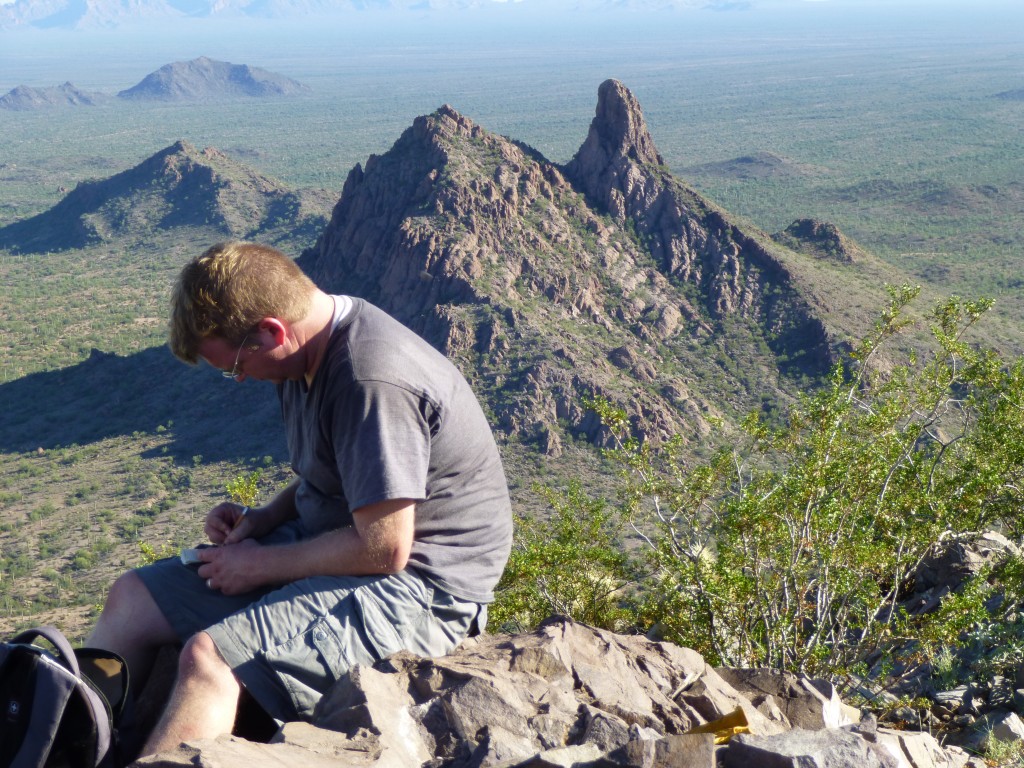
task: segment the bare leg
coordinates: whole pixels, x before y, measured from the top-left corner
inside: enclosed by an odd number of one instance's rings
[[[133,689],[142,690],[151,669],[156,653],[162,645],[178,643],[178,638],[146,587],[133,570],[122,575],[112,586],[102,613],[92,633],[87,641],[87,645],[115,652],[126,660],[133,683]]]
[[[143,750],[143,756],[175,748],[184,741],[213,737],[231,732],[236,716],[240,685],[208,634],[202,631],[187,642],[180,656],[178,678],[168,706]]]

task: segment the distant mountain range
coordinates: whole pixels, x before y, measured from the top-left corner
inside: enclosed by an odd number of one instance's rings
[[[82,91],[69,82],[58,86],[38,88],[19,85],[0,98],[0,109],[27,111],[58,106],[93,106],[109,102],[111,98],[109,94]]]
[[[409,11],[419,13],[478,10],[499,7],[512,9],[517,6],[548,11],[664,10],[690,8],[709,8],[713,10],[742,10],[751,4],[744,2],[724,2],[720,0],[87,0],[17,0],[9,5],[0,5],[0,29],[35,28],[40,29],[67,28],[115,27],[125,23],[160,20],[200,18],[277,18],[356,13],[371,11]]]
[[[238,98],[271,98],[295,96],[310,92],[308,87],[294,80],[258,67],[213,60],[207,57],[200,57],[189,61],[176,62],[162,66],[134,86],[117,93],[117,98],[130,101],[201,102]],[[58,106],[93,106],[110,102],[112,98],[109,94],[84,92],[67,82],[60,86],[36,89],[21,84],[0,98],[0,109],[24,111],[50,108]]]

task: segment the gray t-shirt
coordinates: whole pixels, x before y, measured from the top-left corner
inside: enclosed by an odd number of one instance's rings
[[[383,500],[406,498],[417,501],[410,566],[455,597],[489,603],[510,551],[512,530],[511,507],[504,473],[490,427],[468,383],[451,362],[421,338],[376,307],[360,299],[351,299],[351,306],[331,336],[328,349],[310,387],[303,380],[285,382],[278,386],[293,469],[301,479],[296,495],[297,510],[304,527],[313,534],[353,524],[352,511]]]

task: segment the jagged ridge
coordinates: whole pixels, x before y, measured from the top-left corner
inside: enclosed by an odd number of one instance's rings
[[[831,362],[831,346],[822,323],[801,296],[767,237],[741,228],[666,171],[634,98],[619,82],[603,83],[590,135],[572,162],[561,168],[527,146],[488,132],[448,106],[416,120],[386,153],[352,169],[328,224],[299,261],[324,288],[366,297],[385,308],[459,362],[488,403],[497,430],[558,455],[568,434],[601,443],[609,439],[584,400],[598,394],[623,404],[639,427],[654,438],[677,433],[696,443],[708,432],[711,417],[732,416],[789,398],[788,372],[815,377]],[[71,248],[178,227],[202,227],[192,238],[244,237],[268,240],[272,228],[294,232],[303,211],[300,197],[219,153],[179,143],[105,181],[83,182],[48,213],[0,229],[0,246],[27,252]]]
[[[564,428],[600,442],[603,432],[581,403],[586,396],[602,394],[620,402],[655,435],[672,433],[694,438],[706,433],[708,416],[717,415],[722,389],[735,395],[725,406],[744,410],[757,404],[755,395],[784,396],[778,377],[783,362],[805,373],[819,374],[832,360],[824,326],[794,289],[784,264],[719,211],[671,177],[663,166],[634,97],[620,84],[610,80],[601,86],[597,111],[588,138],[572,162],[562,169],[526,146],[488,133],[448,106],[415,121],[388,153],[352,170],[328,228],[300,262],[325,288],[363,295],[385,307],[475,373],[477,388],[487,391],[497,425],[506,432],[537,441],[550,453],[558,453]]]

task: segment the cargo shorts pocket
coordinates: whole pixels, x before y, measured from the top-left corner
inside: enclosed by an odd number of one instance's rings
[[[308,630],[263,651],[263,655],[267,664],[273,671],[300,717],[310,715],[313,709],[329,682],[330,671],[322,652],[315,644],[314,638],[317,634],[325,632],[322,619],[314,623]]]
[[[367,590],[357,590],[354,594],[357,612],[360,616],[368,651],[374,654],[374,661],[382,660],[401,650],[412,650],[408,639],[410,634],[422,619],[427,610],[422,605],[406,605],[384,604],[378,597]]]
[[[300,717],[307,718],[311,716],[318,701],[338,679],[356,664],[371,664],[376,660],[364,647],[354,621],[340,622],[331,615],[317,619],[302,633],[264,652],[265,659],[276,675]]]

